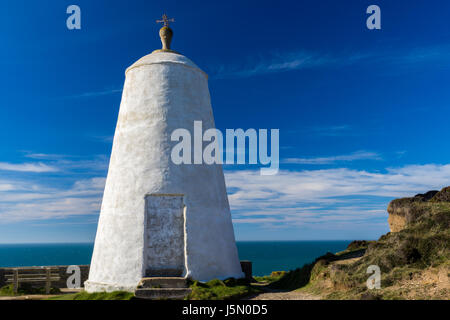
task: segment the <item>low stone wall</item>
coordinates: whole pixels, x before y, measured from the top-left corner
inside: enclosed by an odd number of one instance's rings
[[[240,261],[241,267],[246,279],[251,280],[253,279],[252,272],[252,262],[250,261]]]
[[[58,272],[60,279],[59,281],[52,282],[52,287],[61,288],[67,288],[67,279],[74,273],[67,273],[68,267],[70,266],[48,266],[54,269],[58,269]],[[6,274],[12,274],[13,270],[18,269],[20,274],[21,269],[23,270],[27,270],[27,273],[32,273],[32,270],[36,269],[36,273],[39,273],[44,267],[19,267],[15,268],[0,268],[0,287],[6,286]],[[80,265],[81,286],[84,287],[84,283],[88,278],[90,265]]]
[[[68,267],[70,266],[47,266],[53,269],[58,269],[60,280],[52,283],[52,287],[61,289],[63,288],[67,288],[67,279],[74,273],[67,273]],[[20,270],[27,270],[27,273],[32,273],[32,269],[36,269],[36,273],[42,272],[43,267],[19,267],[15,268],[0,268],[0,287],[6,286],[6,274],[11,274],[14,269],[18,269],[20,274]],[[252,279],[252,261],[241,261],[242,270],[245,274],[246,278],[250,280]],[[84,287],[84,282],[88,280],[90,265],[80,265],[81,277],[81,286]]]

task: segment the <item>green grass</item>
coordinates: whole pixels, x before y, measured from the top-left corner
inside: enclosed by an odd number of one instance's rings
[[[322,290],[327,286],[332,285],[332,289],[326,289],[323,293],[326,299],[400,299],[405,298],[407,290],[403,288],[398,289],[398,284],[409,280],[426,269],[432,267],[441,267],[449,264],[450,252],[448,244],[450,240],[450,203],[446,202],[435,203],[414,201],[411,206],[410,220],[407,228],[397,233],[389,233],[383,236],[377,241],[353,241],[347,249],[334,255],[330,253],[317,259],[313,262],[295,270],[289,272],[269,284],[269,288],[285,290]],[[381,291],[368,290],[366,283],[368,276],[366,272],[369,265],[379,265],[382,274]],[[339,260],[348,259],[363,249],[363,256],[358,260],[337,264],[332,262]],[[411,202],[411,199],[402,199],[398,202]]]
[[[315,264],[307,264],[302,267],[292,271],[287,272],[286,274],[270,284],[269,287],[273,289],[286,290],[294,290],[305,286],[309,283],[311,276],[311,271],[314,265]]]
[[[0,296],[11,296],[32,295],[45,295],[46,293],[45,288],[39,288],[33,287],[28,284],[20,284],[17,294],[14,294],[13,287],[12,283],[9,285],[0,288]],[[50,294],[59,294],[60,292],[61,291],[57,288],[51,288],[50,290]]]
[[[283,274],[280,278],[270,284],[269,287],[273,289],[286,290],[293,290],[301,288],[305,286],[314,278],[321,268],[322,268],[330,262],[338,259],[338,257],[332,253],[328,253],[318,258],[315,261],[309,264],[306,264],[302,267],[288,272]]]
[[[370,243],[365,254],[360,260],[344,265],[333,265],[333,276],[328,276],[335,286],[334,292],[327,296],[328,299],[405,299],[407,295],[422,298],[428,298],[427,293],[423,294],[420,290],[399,287],[399,283],[406,283],[428,268],[444,267],[449,263],[450,257],[449,242],[450,244],[450,204],[446,202],[435,203],[431,202],[414,202],[410,207],[408,227],[399,232],[386,234],[377,241]],[[375,294],[372,290],[368,290],[365,284],[367,277],[366,270],[369,265],[376,265],[380,267],[382,276],[381,283],[381,290]],[[407,202],[408,199],[400,199],[400,202]]]
[[[109,293],[104,292],[98,293],[88,293],[84,291],[79,293],[63,295],[49,298],[48,300],[130,300],[134,298],[134,294],[130,292],[121,291],[117,291]]]
[[[190,285],[192,291],[186,299],[189,300],[226,300],[243,298],[243,297],[260,292],[260,289],[251,286],[248,281],[244,280],[228,279],[224,281],[215,279],[208,282],[204,283],[197,281],[192,282]]]
[[[192,290],[191,294],[186,298],[189,300],[218,300],[237,299],[256,293],[260,292],[260,290],[251,286],[247,281],[243,280],[228,279],[224,281],[221,281],[216,279],[205,283],[194,281],[190,283],[190,287]],[[89,293],[82,291],[81,293],[64,295],[49,298],[48,300],[130,300],[134,298],[134,293],[120,291],[108,293]]]
[[[278,280],[282,277],[288,272],[284,271],[275,271],[277,272],[272,272],[272,274],[271,275],[259,276],[254,276],[253,279],[255,279],[257,282],[270,283],[274,282]]]
[[[15,295],[13,291],[13,285],[11,284],[12,285],[8,285],[0,288],[0,296],[13,296]]]
[[[335,255],[339,257],[350,253],[365,249],[367,249],[369,245],[376,242],[377,241],[356,240],[358,241],[352,241],[345,250],[338,252]]]

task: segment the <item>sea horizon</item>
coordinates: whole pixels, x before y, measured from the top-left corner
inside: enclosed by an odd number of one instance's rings
[[[240,261],[247,260],[252,261],[253,267],[253,275],[258,276],[267,275],[274,271],[286,271],[293,270],[313,261],[318,257],[329,252],[335,253],[344,250],[352,240],[245,240],[241,241],[236,241]],[[0,268],[11,267],[24,267],[41,266],[64,265],[90,265],[94,242],[73,242],[69,243],[53,242],[51,243],[11,243],[0,244]]]
[[[241,242],[314,242],[335,241],[349,241],[364,240],[369,241],[376,240],[378,239],[320,239],[318,240],[312,239],[310,240],[236,240],[236,243]],[[4,243],[0,243],[0,247],[2,245],[32,245],[36,244],[40,245],[45,244],[94,244],[95,242],[93,241],[91,242],[24,242]]]

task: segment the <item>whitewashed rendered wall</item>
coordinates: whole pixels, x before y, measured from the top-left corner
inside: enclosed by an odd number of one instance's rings
[[[134,290],[144,274],[146,267],[144,236],[145,195],[162,193],[183,194],[186,207],[186,245],[187,276],[200,280],[209,280],[214,278],[243,277],[238,258],[222,167],[218,165],[174,165],[169,158],[173,144],[170,140],[171,133],[178,128],[186,128],[193,134],[193,122],[199,120],[203,121],[204,130],[214,127],[214,123],[206,75],[184,56],[171,53],[154,53],[143,58],[128,69],[122,99],[99,222],[89,279],[86,283],[86,291]]]

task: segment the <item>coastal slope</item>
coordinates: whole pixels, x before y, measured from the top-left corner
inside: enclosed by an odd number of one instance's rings
[[[345,251],[335,254],[330,253],[299,269],[290,272],[271,284],[271,288],[298,290],[321,296],[324,299],[450,299],[450,284],[448,275],[450,271],[450,252],[449,248],[450,238],[450,186],[438,192],[434,191],[412,197],[393,200],[388,207],[390,232],[380,237],[379,241],[353,241]],[[381,278],[381,285],[379,289],[369,289],[366,283],[372,272],[368,272],[369,266],[375,266],[379,267]]]

